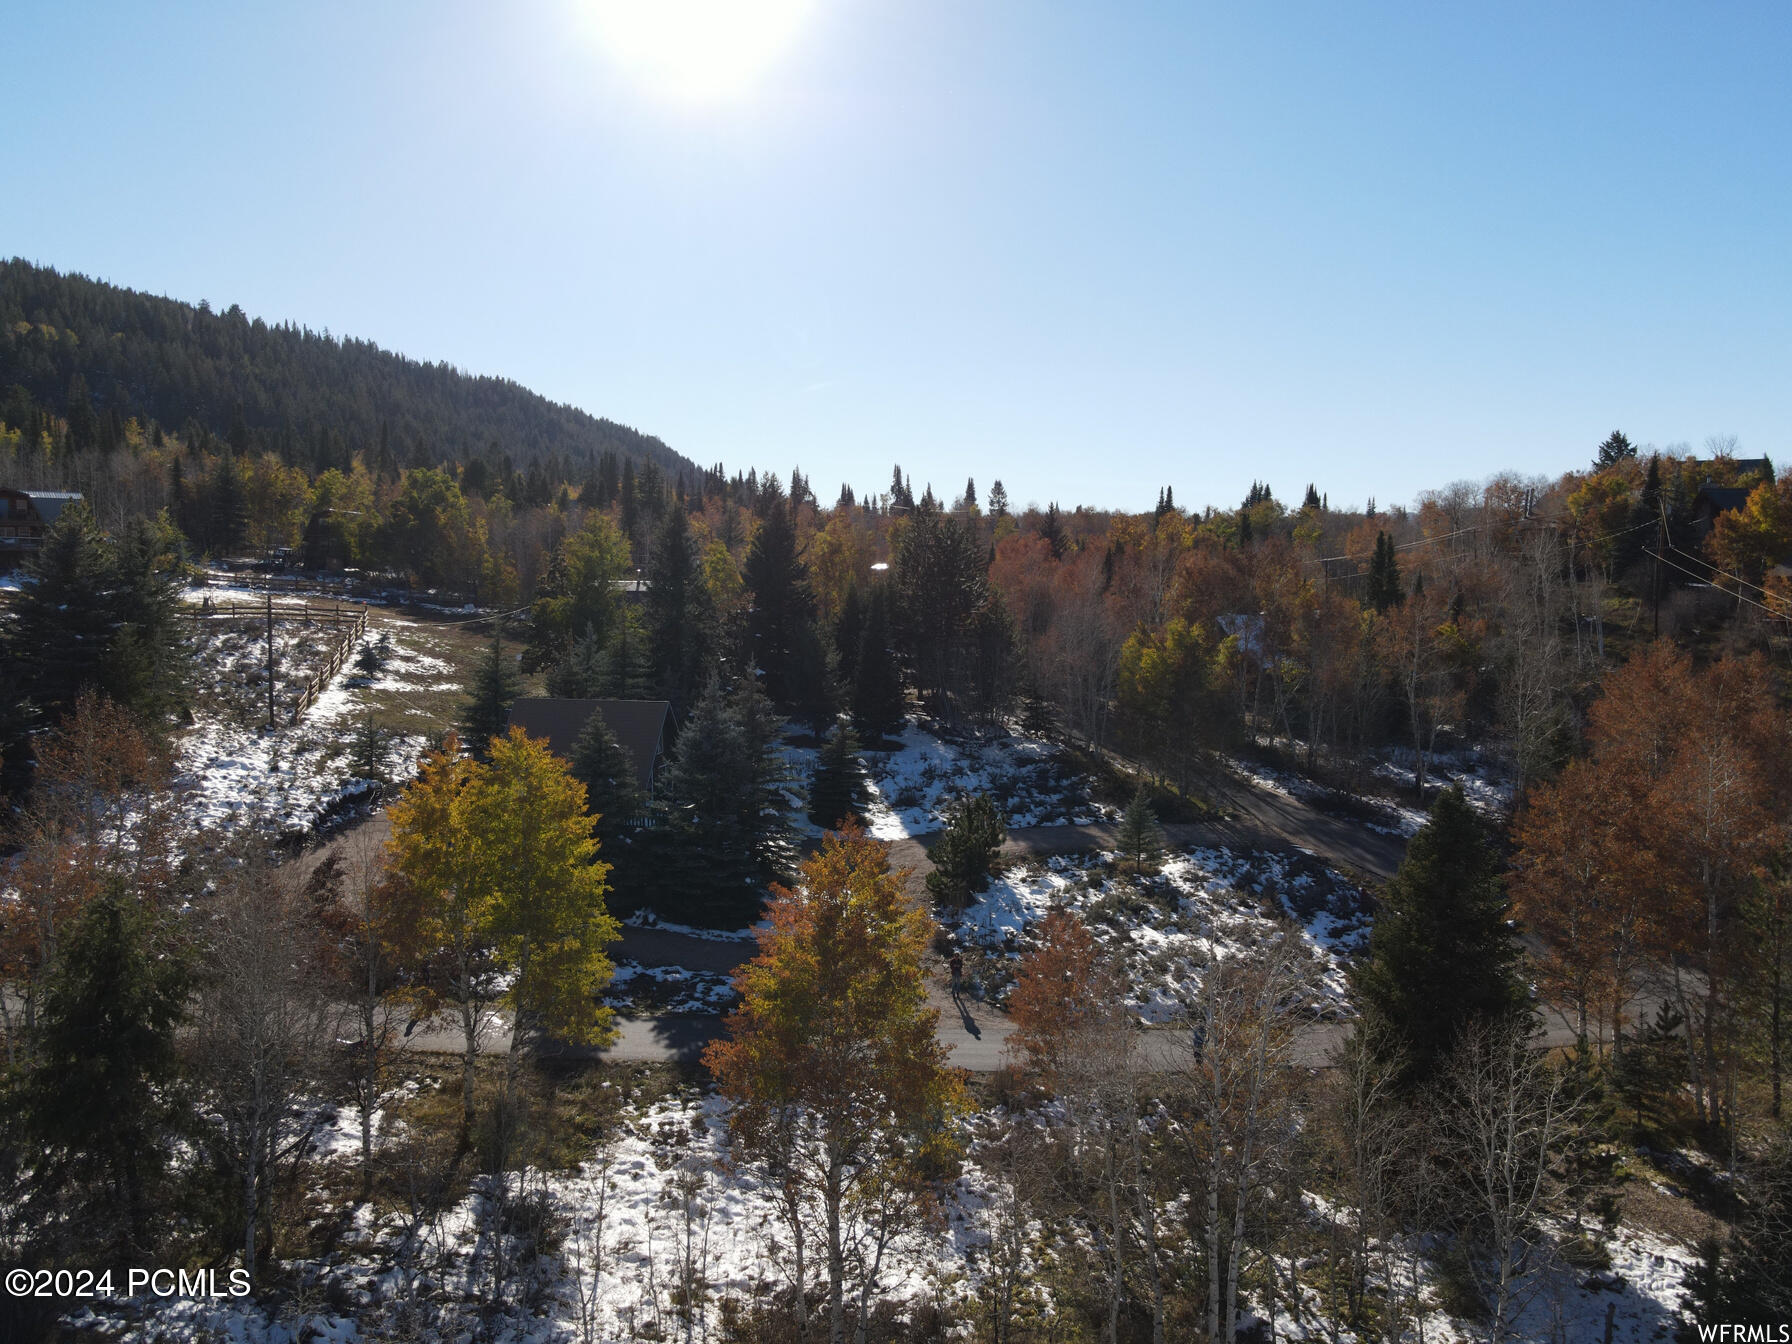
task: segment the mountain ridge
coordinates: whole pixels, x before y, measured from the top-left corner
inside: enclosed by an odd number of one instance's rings
[[[380,448],[412,466],[506,456],[518,467],[555,460],[570,479],[582,476],[606,452],[657,466],[670,477],[698,475],[698,466],[655,436],[536,393],[508,376],[472,373],[445,361],[431,362],[381,346],[373,340],[250,317],[235,303],[225,310],[157,295],[14,258],[0,261],[0,395],[17,384],[40,405],[67,416],[84,397],[97,417],[139,418],[184,431],[196,426],[243,449],[264,448],[290,461]]]

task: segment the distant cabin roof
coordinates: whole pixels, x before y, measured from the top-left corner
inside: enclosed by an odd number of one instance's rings
[[[535,697],[519,699],[511,710],[509,725],[522,728],[529,736],[543,740],[556,755],[569,760],[575,744],[593,713],[601,713],[614,738],[633,764],[638,782],[644,790],[650,789],[670,713],[670,703],[662,700],[625,700]]]
[[[1700,488],[1696,498],[1707,500],[1712,504],[1714,511],[1719,512],[1742,508],[1746,505],[1751,492],[1748,488],[1705,485]]]
[[[21,496],[29,500],[38,517],[46,524],[53,524],[67,504],[83,499],[83,495],[79,492],[32,490],[28,489],[4,489],[0,493]]]

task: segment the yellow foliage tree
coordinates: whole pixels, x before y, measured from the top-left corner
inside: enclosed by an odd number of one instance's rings
[[[474,1118],[474,1073],[479,1040],[495,1009],[507,1008],[513,1019],[505,1089],[513,1086],[526,1041],[543,1033],[585,1044],[603,1044],[612,1038],[611,1012],[596,1002],[613,969],[603,950],[620,932],[603,904],[609,865],[597,860],[598,843],[591,835],[584,788],[546,747],[516,729],[493,741],[489,764],[461,758],[454,740],[426,759],[417,780],[391,808],[390,866],[402,881],[422,946],[435,954],[435,993],[458,1007],[463,1031],[463,1125],[470,1132]]]

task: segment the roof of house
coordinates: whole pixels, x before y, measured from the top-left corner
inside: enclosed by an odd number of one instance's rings
[[[666,701],[531,697],[516,700],[510,715],[509,726],[520,727],[531,737],[542,739],[554,753],[568,760],[579,736],[594,712],[601,712],[609,729],[635,768],[636,777],[643,789],[651,788],[656,761],[661,751],[671,704]]]
[[[1696,499],[1710,502],[1715,513],[1744,507],[1751,493],[1750,489],[1743,487],[1731,487],[1715,486],[1707,484],[1700,488]]]
[[[33,510],[44,524],[53,524],[67,504],[83,499],[83,495],[79,492],[53,491],[0,487],[0,495],[21,497],[30,501]]]
[[[33,506],[45,524],[54,524],[65,506],[70,503],[81,500],[83,496],[77,492],[55,492],[34,490],[25,492],[32,502]]]

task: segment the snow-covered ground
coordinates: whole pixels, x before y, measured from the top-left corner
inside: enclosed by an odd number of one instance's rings
[[[951,802],[962,794],[989,793],[1011,828],[1111,820],[1115,811],[1089,799],[1089,781],[1068,766],[1060,749],[1040,739],[1007,729],[947,739],[911,722],[901,735],[899,750],[864,754],[872,789],[866,817],[868,832],[877,839],[891,841],[942,829]]]
[[[1314,860],[1277,854],[1200,848],[1167,857],[1154,877],[1123,876],[1115,868],[1116,855],[1061,856],[1011,869],[980,896],[958,927],[959,940],[988,954],[969,968],[973,986],[1000,1002],[1012,985],[1013,965],[1032,944],[1032,927],[1055,906],[1077,913],[1105,948],[1123,958],[1134,990],[1133,1009],[1144,1022],[1162,1022],[1176,1017],[1196,993],[1205,967],[1263,943],[1292,921],[1312,955],[1319,1003],[1326,1013],[1347,1013],[1345,967],[1368,934],[1369,908],[1366,896],[1340,875]]]
[[[273,729],[249,715],[235,712],[222,696],[180,740],[175,787],[183,795],[183,812],[194,829],[232,829],[252,821],[284,832],[307,831],[332,808],[373,789],[373,782],[352,777],[347,750],[358,716],[371,693],[397,694],[453,689],[450,664],[424,651],[425,628],[391,624],[361,640],[342,668],[295,725],[281,712]],[[419,721],[417,731],[388,735],[386,769],[389,778],[401,780],[413,774],[433,721],[425,710],[412,708]],[[381,670],[371,675],[357,671],[356,656],[371,644],[383,649]],[[317,631],[276,625],[289,641],[318,636]]]
[[[1223,758],[1227,768],[1262,790],[1313,804],[1323,810],[1330,804],[1345,803],[1369,830],[1411,837],[1428,821],[1428,813],[1412,803],[1415,756],[1411,749],[1382,748],[1370,773],[1399,790],[1403,797],[1356,794],[1336,789],[1299,774],[1258,761],[1234,757]],[[1427,757],[1426,775],[1428,787],[1458,784],[1470,806],[1493,822],[1503,822],[1511,813],[1514,792],[1511,777],[1479,751],[1437,753]],[[1277,738],[1274,745],[1287,752],[1305,752],[1305,744]]]
[[[622,959],[616,963],[611,983],[603,995],[605,1003],[615,1008],[637,1012],[666,1013],[727,1013],[738,1003],[730,974],[693,970],[677,966],[644,966],[632,960]]]
[[[1481,752],[1471,749],[1458,752],[1439,752],[1426,757],[1427,783],[1456,784],[1462,789],[1466,802],[1490,819],[1503,820],[1510,815],[1514,800],[1514,784],[1510,776]],[[1414,787],[1416,756],[1410,749],[1388,748],[1379,752],[1381,759],[1372,772],[1403,789],[1410,790]]]
[[[98,1304],[115,1325],[105,1337],[133,1341],[216,1338],[250,1344],[369,1343],[394,1337],[394,1311],[402,1304],[415,1314],[406,1338],[437,1344],[462,1338],[481,1314],[490,1338],[512,1344],[686,1337],[676,1304],[684,1281],[700,1283],[689,1338],[718,1338],[722,1298],[761,1303],[782,1286],[785,1231],[770,1186],[730,1148],[723,1100],[691,1092],[624,1111],[624,1122],[575,1170],[476,1177],[473,1189],[436,1220],[412,1219],[402,1209],[358,1209],[337,1249],[326,1259],[288,1264],[305,1287],[271,1308],[235,1299],[176,1298],[136,1303],[136,1312]],[[1607,1304],[1613,1307],[1613,1339],[1629,1344],[1666,1338],[1680,1307],[1693,1251],[1638,1229],[1622,1226],[1610,1242],[1611,1271],[1591,1276],[1555,1263],[1533,1277],[1513,1339],[1593,1341],[1603,1336]],[[932,1301],[974,1314],[985,1293],[984,1256],[997,1215],[996,1180],[977,1163],[983,1147],[973,1141],[969,1161],[949,1194],[943,1223],[892,1246],[873,1297],[917,1307]],[[1415,1255],[1408,1264],[1424,1308],[1422,1339],[1468,1343],[1485,1332],[1438,1310],[1436,1268]],[[1319,1299],[1308,1290],[1299,1321],[1280,1303],[1275,1336],[1293,1341],[1351,1338],[1318,1313]],[[551,1212],[558,1232],[537,1257],[519,1234],[533,1209]],[[489,1312],[499,1224],[508,1225],[511,1280]],[[328,1161],[353,1164],[352,1113],[343,1112],[343,1142],[330,1146]],[[1316,1231],[1335,1210],[1316,1195],[1307,1196]],[[505,1220],[495,1213],[501,1189],[513,1213]],[[1034,1237],[1052,1235],[1035,1222]]]

